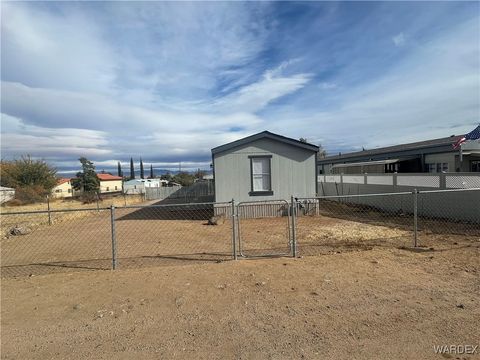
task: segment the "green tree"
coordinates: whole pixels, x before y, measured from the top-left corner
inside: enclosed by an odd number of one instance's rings
[[[0,182],[1,186],[16,188],[16,198],[24,203],[31,203],[44,200],[45,195],[49,194],[57,182],[56,175],[56,169],[43,160],[33,160],[30,155],[25,155],[19,159],[11,161],[2,160],[0,163]]]
[[[144,179],[144,167],[143,162],[141,157],[140,160],[140,178],[143,179]]]
[[[72,179],[72,185],[75,190],[82,190],[86,193],[94,193],[99,191],[100,186],[100,182],[96,174],[94,163],[84,157],[82,157],[78,160],[82,163],[82,171],[76,174],[76,178]]]
[[[160,179],[163,180],[171,181],[172,180],[172,176],[168,171],[167,173],[160,176]]]
[[[326,157],[327,156],[327,152],[326,151],[320,143],[318,146],[319,148],[318,155],[317,155],[319,159],[322,159]]]
[[[187,172],[179,172],[179,173],[175,175],[172,177],[172,181],[180,184],[183,186],[189,186],[193,184],[195,179],[195,177],[194,175]]]
[[[119,177],[123,177],[123,174],[121,164],[120,162],[117,162],[117,172]]]
[[[206,174],[206,172],[198,168],[194,175],[195,178],[198,179],[202,179]]]
[[[135,179],[135,175],[134,166],[133,158],[131,158],[130,163],[130,179]]]
[[[150,170],[150,178],[153,179],[154,177],[153,165],[151,163]]]

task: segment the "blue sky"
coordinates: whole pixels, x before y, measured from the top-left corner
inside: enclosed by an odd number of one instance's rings
[[[316,2],[297,3],[277,2],[74,2],[2,2],[1,79],[2,158],[9,158],[28,153],[45,159],[65,170],[76,166],[81,155],[94,160],[99,168],[110,168],[120,161],[126,166],[131,156],[163,168],[176,168],[181,160],[185,168],[209,167],[210,148],[267,129],[293,138],[306,137],[310,142],[323,145],[330,154],[464,133],[474,128],[480,120],[480,4],[476,2]]]

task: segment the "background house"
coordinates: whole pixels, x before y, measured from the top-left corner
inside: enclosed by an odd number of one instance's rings
[[[100,193],[122,192],[123,186],[123,178],[118,176],[115,176],[110,174],[98,173],[97,176],[100,182]]]
[[[459,150],[455,150],[452,145],[458,141],[462,136],[449,137],[386,147],[331,156],[317,160],[319,174],[351,174],[374,173],[414,173],[429,172],[433,173],[450,172],[480,172],[480,142],[476,141],[467,142],[462,145],[462,157]]]
[[[215,187],[215,202],[226,202],[234,199],[238,202],[265,200],[290,200],[291,195],[298,197],[311,197],[316,195],[316,155],[318,151],[317,146],[265,131],[212,149],[212,153]]]
[[[73,188],[71,183],[71,179],[67,178],[61,178],[57,180],[57,184],[52,190],[52,197],[57,198],[68,198],[73,196]]]
[[[145,193],[146,188],[156,187],[154,188],[160,187],[167,186],[169,182],[165,180],[154,178],[156,179],[134,179],[125,181],[123,186],[123,190],[125,194],[141,194]]]
[[[0,203],[2,204],[6,202],[15,198],[15,189],[13,188],[6,187],[0,186]]]

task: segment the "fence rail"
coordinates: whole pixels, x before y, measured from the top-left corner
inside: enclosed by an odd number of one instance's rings
[[[320,195],[343,195],[373,193],[412,191],[415,189],[421,189],[430,190],[437,189],[441,190],[450,189],[471,189],[480,188],[480,175],[475,173],[396,173],[390,174],[346,174],[324,175],[318,175],[317,179],[318,183],[318,191]]]
[[[359,251],[381,246],[419,248],[457,239],[478,239],[480,235],[480,189],[459,189],[455,190],[418,191],[395,193],[329,196],[243,203],[230,202],[226,203],[203,202],[199,203],[140,205],[118,207],[1,213],[1,264],[2,276],[26,275],[76,269],[119,269],[150,265],[160,265],[174,262],[223,261],[239,257],[312,255],[344,251]]]

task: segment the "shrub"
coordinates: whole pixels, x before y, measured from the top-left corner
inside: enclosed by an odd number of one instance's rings
[[[39,186],[27,186],[23,187],[18,187],[15,192],[15,199],[19,205],[26,204],[30,204],[38,202],[45,202],[47,193],[43,187]]]

